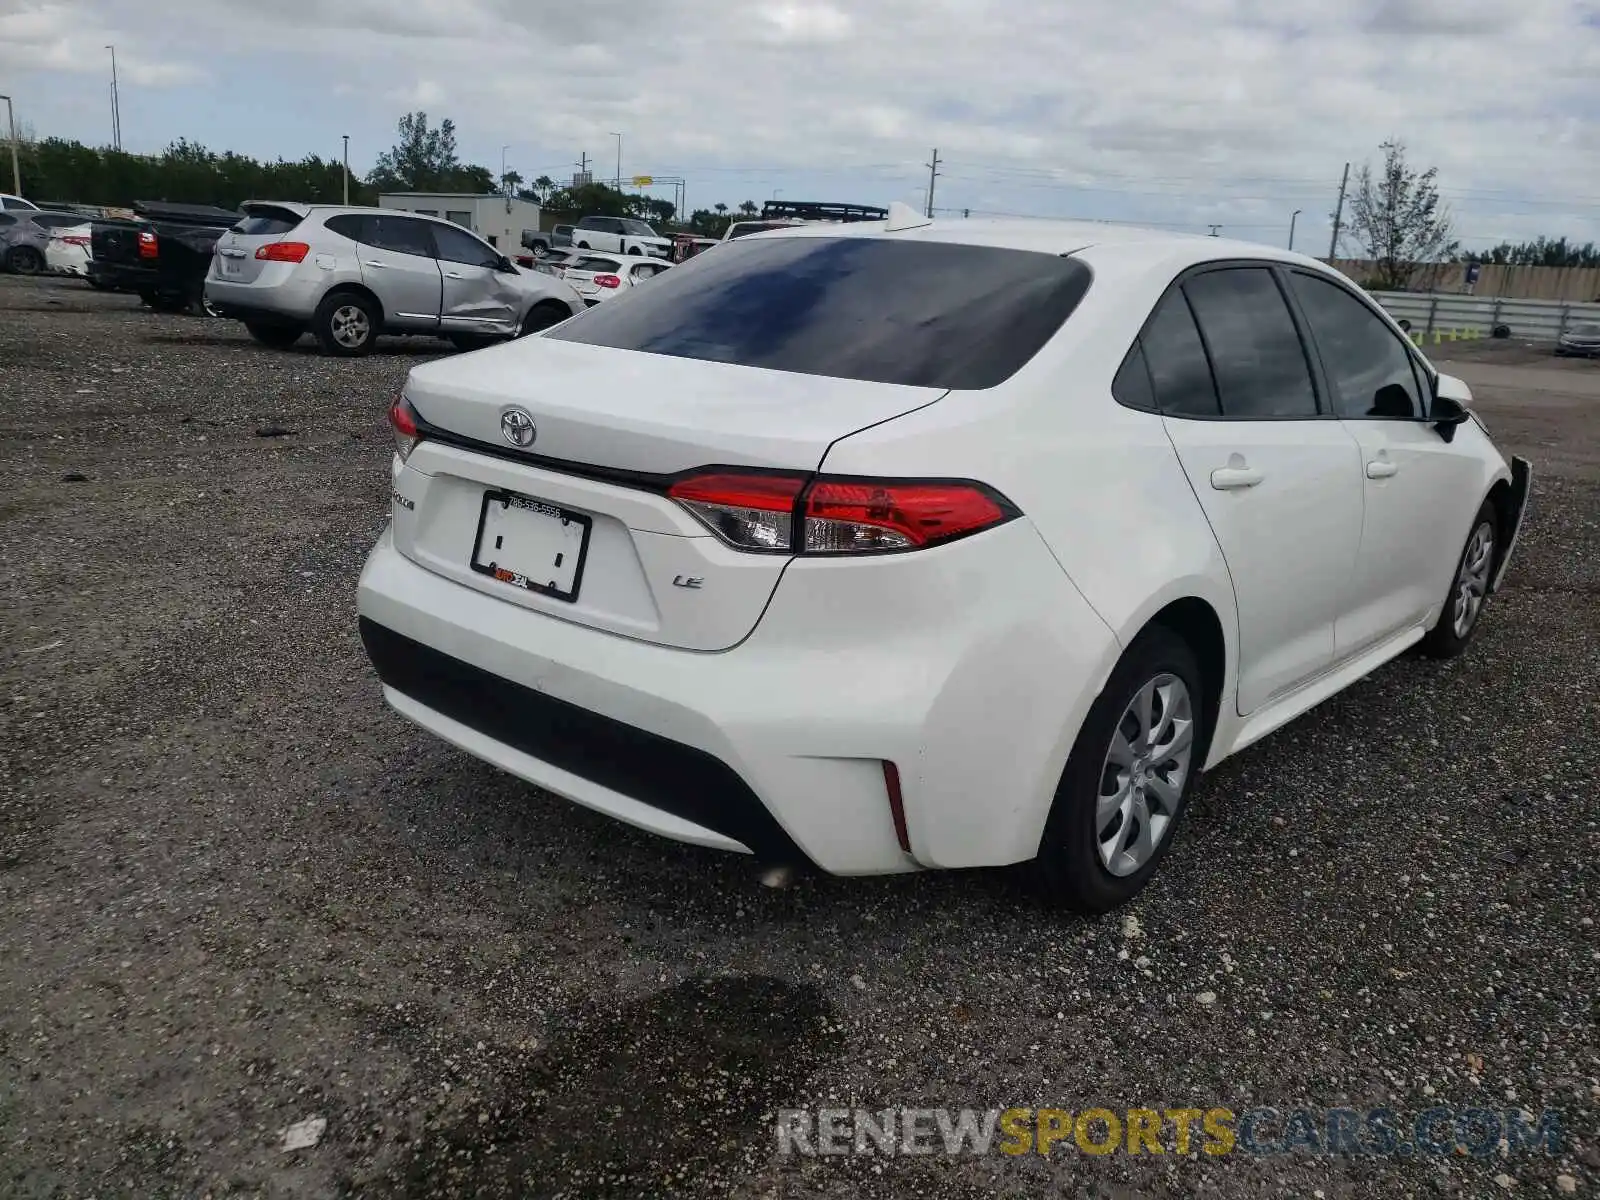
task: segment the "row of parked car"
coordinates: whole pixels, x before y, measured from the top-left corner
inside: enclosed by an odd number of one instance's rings
[[[331,355],[363,355],[383,334],[438,335],[465,349],[538,331],[643,283],[672,264],[633,245],[614,254],[547,253],[519,264],[455,222],[419,214],[361,207],[251,202],[236,212],[207,206],[141,202],[126,217],[88,221],[83,213],[45,210],[14,197],[0,197],[0,265],[22,274],[49,272],[80,276],[99,288],[136,293],[151,308],[238,319],[258,342],[282,348],[308,333]]]

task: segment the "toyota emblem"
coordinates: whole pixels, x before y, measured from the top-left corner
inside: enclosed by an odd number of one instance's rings
[[[536,425],[533,417],[526,410],[519,408],[509,408],[501,414],[501,431],[506,440],[518,448],[525,448],[532,445],[537,435]]]

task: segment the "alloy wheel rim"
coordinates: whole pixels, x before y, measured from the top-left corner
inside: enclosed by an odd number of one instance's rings
[[[1486,521],[1480,523],[1474,531],[1464,552],[1456,582],[1453,616],[1453,629],[1457,638],[1464,638],[1472,629],[1480,613],[1486,596],[1494,547],[1494,536],[1490,524]]]
[[[359,306],[345,305],[334,311],[331,323],[333,336],[338,343],[346,347],[353,348],[362,345],[368,337],[370,326],[366,313]]]
[[[1192,701],[1186,683],[1174,674],[1161,673],[1139,688],[1117,723],[1102,768],[1095,812],[1095,841],[1102,865],[1115,877],[1132,875],[1150,862],[1175,820],[1192,761],[1195,729]]]

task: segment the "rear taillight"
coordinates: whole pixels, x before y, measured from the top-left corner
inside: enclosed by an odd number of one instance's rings
[[[139,258],[154,258],[158,256],[158,244],[156,235],[149,231],[139,231],[137,238],[137,250]]]
[[[621,281],[619,276],[612,274],[598,274],[593,277],[593,282],[597,285],[604,288],[612,289],[620,287]]]
[[[90,246],[91,240],[88,236],[78,235],[58,235],[57,240],[67,245],[80,246]]]
[[[403,463],[421,439],[418,423],[418,415],[407,399],[402,394],[397,396],[389,411],[389,420],[395,434],[395,452]]]
[[[731,546],[745,550],[816,555],[836,555],[906,551],[941,544],[1002,523],[1017,515],[1017,509],[992,489],[974,482],[851,478],[819,476],[809,480],[792,475],[731,471],[693,475],[672,485],[667,492]]]
[[[264,245],[257,249],[254,256],[257,260],[294,263],[301,263],[310,251],[309,244],[302,242],[285,242],[281,241]]]
[[[793,553],[795,509],[806,480],[801,476],[732,472],[697,475],[677,482],[668,491],[668,495],[679,502],[728,544],[743,550]]]

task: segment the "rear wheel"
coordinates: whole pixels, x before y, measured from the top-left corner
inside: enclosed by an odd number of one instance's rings
[[[1077,911],[1099,914],[1124,903],[1147,884],[1165,853],[1199,767],[1205,717],[1200,672],[1193,652],[1180,636],[1160,625],[1148,629],[1130,644],[1085,718],[1058,787],[1034,867],[1037,881],[1046,898]]]
[[[333,355],[350,357],[369,354],[377,337],[379,322],[376,308],[369,299],[357,293],[339,292],[325,297],[319,305],[313,321],[313,332],[324,352]]]
[[[1438,621],[1420,644],[1421,651],[1430,657],[1441,658],[1456,657],[1465,649],[1476,631],[1487,596],[1496,559],[1498,516],[1492,503],[1486,500],[1478,512],[1458,564],[1458,568]]]
[[[40,251],[28,246],[17,246],[10,250],[4,260],[7,270],[20,275],[36,275],[45,269],[45,261]]]
[[[303,331],[297,327],[253,322],[245,322],[245,328],[252,339],[268,347],[279,349],[287,348],[297,341]]]

